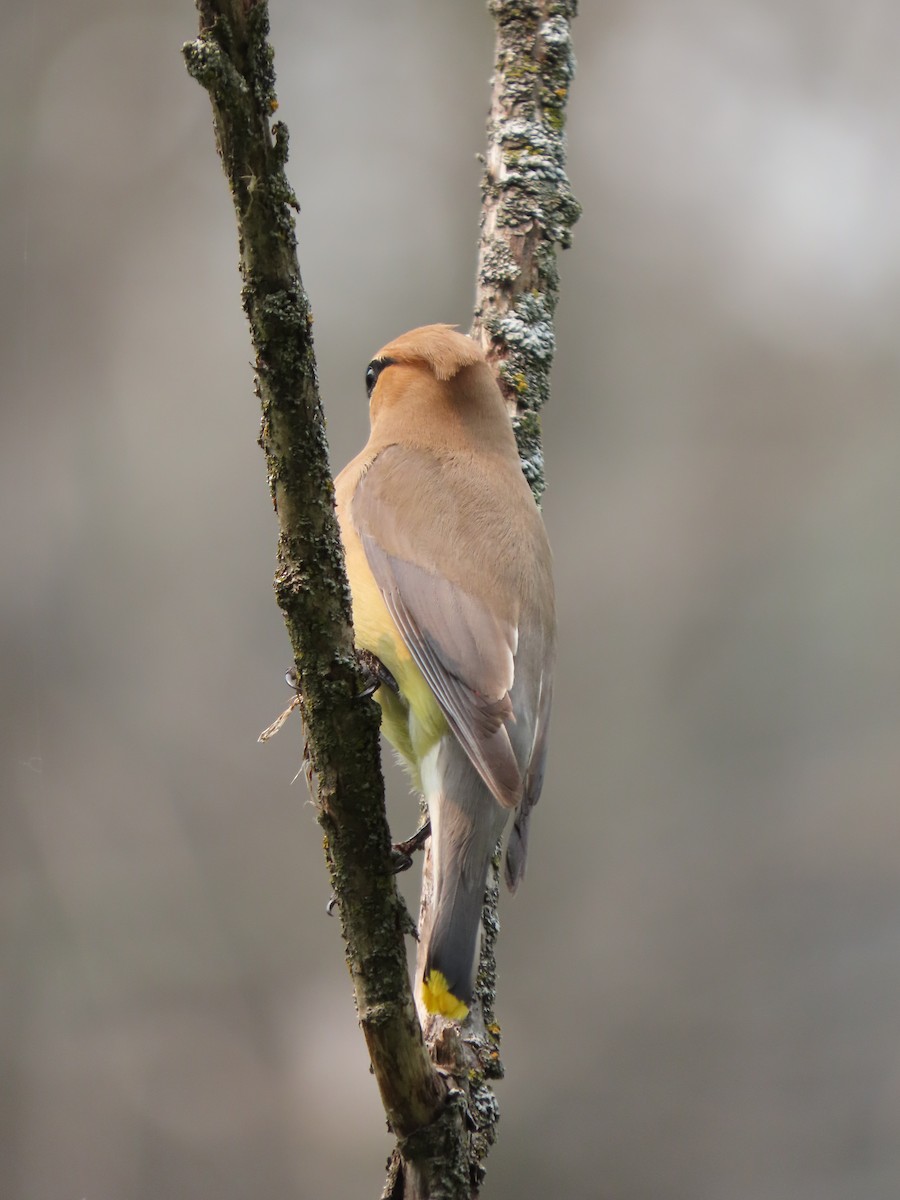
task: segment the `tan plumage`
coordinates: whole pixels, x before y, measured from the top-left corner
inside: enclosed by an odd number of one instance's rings
[[[434,919],[428,932],[422,993],[427,1008],[464,1017],[474,986],[481,912],[488,862],[512,808],[517,814],[506,857],[506,878],[514,889],[524,872],[528,816],[541,791],[555,649],[555,620],[549,549],[543,524],[522,472],[506,406],[479,346],[449,326],[435,325],[413,330],[385,346],[369,366],[371,434],[367,445],[336,479],[337,503],[351,587],[357,643],[380,659],[398,682],[399,696],[382,686],[376,695],[384,710],[384,731],[428,799],[435,865]]]

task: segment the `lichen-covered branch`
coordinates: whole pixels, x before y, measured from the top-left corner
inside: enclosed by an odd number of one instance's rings
[[[217,144],[234,202],[238,227],[244,305],[256,354],[256,389],[262,405],[261,440],[280,531],[275,589],[292,643],[316,793],[318,818],[325,832],[326,854],[339,907],[358,1011],[388,1119],[399,1139],[419,1136],[428,1154],[427,1138],[418,1132],[438,1124],[440,1135],[453,1108],[425,1050],[408,979],[404,939],[406,914],[392,874],[379,759],[377,705],[359,698],[360,678],[354,654],[348,589],[336,521],[311,334],[311,313],[298,268],[293,214],[296,202],[286,179],[287,129],[269,122],[276,107],[272,53],[267,42],[268,18],[265,0],[198,0],[200,36],[183,48],[189,72],[210,94]]]
[[[569,26],[577,10],[576,0],[488,0],[496,25],[496,49],[485,165],[474,335],[480,337],[510,406],[524,471],[539,502],[545,487],[539,413],[549,394],[550,371],[555,347],[553,322],[558,296],[557,250],[570,244],[572,227],[581,212],[566,175],[565,113],[575,67]]]
[[[481,340],[509,405],[524,471],[539,502],[545,486],[539,412],[549,395],[549,379],[555,343],[553,322],[558,293],[557,251],[570,245],[571,229],[581,212],[565,174],[565,111],[574,68],[569,24],[576,13],[576,0],[487,0],[496,25],[496,48],[485,167],[475,315],[472,334]],[[468,1159],[474,1188],[484,1173],[483,1161],[495,1138],[499,1114],[491,1083],[504,1074],[499,1052],[500,1029],[494,1017],[500,857],[498,848],[489,876],[484,908],[481,959],[475,997],[462,1035],[444,1021],[420,1011],[430,1053],[459,1086],[471,1115]],[[425,856],[419,927],[428,926],[432,899],[431,854]]]

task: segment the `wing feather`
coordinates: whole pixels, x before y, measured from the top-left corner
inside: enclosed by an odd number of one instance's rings
[[[361,534],[368,562],[392,617],[410,653],[431,688],[447,720],[476,769],[501,805],[513,808],[521,798],[523,781],[505,723],[515,719],[509,693],[513,683],[515,630],[495,618],[482,603],[443,578],[387,553],[369,533]]]

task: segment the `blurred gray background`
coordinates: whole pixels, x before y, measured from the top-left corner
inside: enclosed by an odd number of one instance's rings
[[[485,1196],[624,1200],[894,1200],[900,1193],[900,92],[900,10],[886,1],[614,0],[584,7],[575,27],[579,71],[570,106],[570,173],[585,213],[563,262],[554,394],[544,422],[549,483],[545,509],[556,553],[562,644],[549,775],[536,820],[527,886],[502,905],[500,1004],[507,1077]],[[10,1200],[269,1199],[376,1196],[390,1143],[359,1033],[315,823],[302,779],[297,725],[263,748],[255,736],[285,705],[288,645],[270,587],[275,539],[240,301],[233,213],[214,149],[207,96],[184,73],[179,47],[196,29],[191,3],[29,0],[4,13],[0,147],[2,282],[0,866],[0,1193]],[[310,292],[333,461],[338,469],[366,438],[365,364],[378,346],[414,324],[470,320],[492,30],[480,3],[272,3],[282,116],[290,126],[304,278]],[[416,805],[391,773],[391,821],[408,834]]]

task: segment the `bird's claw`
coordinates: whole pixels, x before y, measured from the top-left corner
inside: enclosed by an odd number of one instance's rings
[[[393,868],[393,873],[399,873],[408,869],[412,866],[412,856],[416,851],[424,849],[425,844],[431,833],[430,821],[426,820],[408,840],[394,844],[391,849]]]
[[[398,874],[410,869],[413,863],[412,856],[403,851],[397,846],[391,846],[391,873]]]
[[[357,649],[356,658],[361,673],[366,683],[364,690],[359,694],[359,698],[371,697],[383,684],[399,696],[399,686],[391,673],[379,658],[369,650]]]

